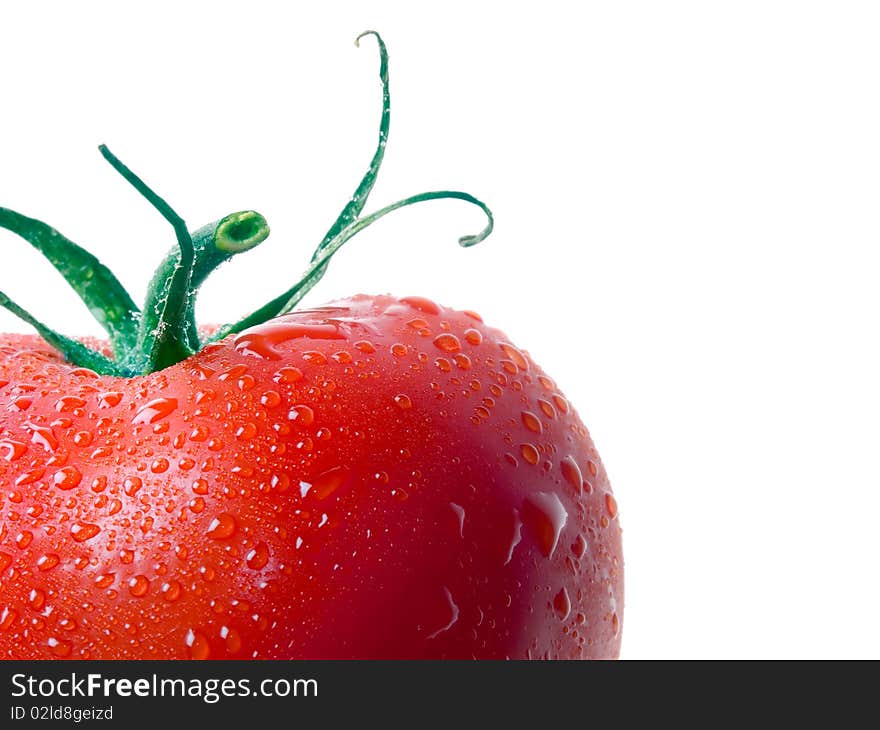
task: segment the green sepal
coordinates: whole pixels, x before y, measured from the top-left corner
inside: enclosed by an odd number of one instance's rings
[[[28,242],[51,263],[78,295],[107,333],[114,353],[117,358],[135,346],[138,328],[139,310],[126,290],[113,273],[93,255],[45,223],[8,209],[0,207],[0,226],[16,234]]]

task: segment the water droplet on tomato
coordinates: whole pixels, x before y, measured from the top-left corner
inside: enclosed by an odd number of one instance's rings
[[[221,513],[211,522],[206,533],[209,538],[216,539],[228,539],[236,532],[237,524],[234,516],[228,513]]]
[[[540,550],[545,557],[552,557],[557,545],[561,533],[567,521],[568,514],[556,493],[538,492],[527,496],[523,504],[523,520],[530,530],[537,542]]]
[[[178,580],[172,580],[163,584],[160,589],[162,597],[165,601],[174,602],[178,600],[182,593],[182,586]]]
[[[123,483],[123,491],[127,496],[132,497],[142,488],[143,482],[141,478],[136,476],[132,476],[125,479]]]
[[[53,553],[49,553],[42,556],[38,559],[36,564],[39,571],[45,572],[51,570],[59,564],[60,560],[59,556]]]
[[[481,344],[483,339],[482,335],[479,331],[475,329],[470,328],[465,330],[464,335],[466,341],[470,344],[475,346]]]
[[[136,597],[142,597],[148,592],[150,583],[147,577],[139,574],[131,578],[128,583],[129,592]]]
[[[197,660],[206,660],[210,655],[210,645],[206,637],[202,633],[189,629],[185,636],[185,645],[188,647],[190,659]]]
[[[522,522],[518,510],[514,509],[513,512],[513,518],[511,534],[511,538],[506,551],[506,557],[503,564],[507,565],[511,561],[514,551],[521,541]]]
[[[227,652],[234,654],[239,652],[242,645],[242,641],[239,632],[224,626],[220,630],[220,636],[225,641]]]
[[[76,542],[84,542],[93,538],[101,532],[101,528],[97,525],[89,523],[79,522],[74,522],[70,529],[71,535]]]
[[[509,343],[499,343],[502,350],[509,359],[514,362],[519,369],[525,371],[529,370],[529,364],[522,352]]]
[[[568,592],[564,586],[554,597],[553,602],[554,609],[555,609],[561,620],[565,620],[571,612],[571,604]]]
[[[441,312],[439,306],[432,301],[426,298],[417,296],[410,296],[399,299],[400,301],[423,313],[431,315],[437,315]]]
[[[435,359],[434,363],[441,371],[446,372],[450,372],[452,369],[452,364],[448,359],[441,357]]]
[[[536,434],[541,434],[543,429],[539,418],[532,412],[524,410],[521,415],[522,421],[526,428]]]
[[[0,574],[4,571],[11,565],[13,560],[12,556],[4,552],[0,552]]]
[[[393,397],[394,402],[397,407],[402,410],[408,410],[412,408],[412,402],[409,396],[405,394],[399,394]]]
[[[269,560],[270,554],[268,546],[265,542],[261,542],[248,552],[245,559],[248,567],[255,570],[259,570],[266,566]]]
[[[521,444],[520,453],[525,461],[532,465],[536,465],[539,461],[540,455],[536,447],[530,443]]]
[[[58,447],[58,441],[51,427],[45,427],[29,423],[24,423],[25,427],[31,432],[31,442],[42,447],[47,451],[55,451]]]
[[[309,406],[303,405],[296,405],[289,412],[287,418],[292,421],[297,425],[302,427],[306,427],[310,425],[314,422],[315,416],[314,411]]]
[[[69,656],[72,650],[72,644],[68,642],[52,637],[48,639],[47,643],[54,655],[60,658],[64,658]]]
[[[614,497],[611,493],[605,493],[605,504],[608,515],[612,520],[618,515],[618,509],[616,501]]]
[[[579,534],[572,545],[571,548],[572,553],[578,558],[581,558],[585,553],[587,548],[587,544],[585,539],[583,535]]]
[[[31,589],[28,599],[29,606],[36,611],[40,611],[44,607],[46,599],[46,594],[42,589]]]
[[[138,409],[132,421],[133,424],[152,424],[169,415],[178,407],[178,403],[177,399],[171,398],[158,398],[150,401]]]
[[[453,353],[461,350],[461,344],[459,340],[455,335],[448,333],[443,333],[434,338],[433,343],[436,347],[446,352]]]
[[[583,478],[580,469],[572,456],[568,456],[561,460],[560,465],[563,476],[568,483],[580,494],[583,490]]]
[[[238,427],[235,433],[236,437],[241,440],[249,440],[256,436],[258,430],[256,424],[249,421]]]
[[[302,380],[303,376],[302,371],[295,367],[283,367],[276,371],[273,377],[274,382],[281,384],[293,384]]]
[[[349,470],[342,467],[334,467],[317,476],[312,482],[311,487],[314,491],[312,493],[320,500],[325,499],[338,490],[346,481],[350,473]]]
[[[463,530],[466,513],[464,508],[460,505],[451,501],[449,504],[456,518],[458,529],[458,536],[463,538]]]
[[[16,546],[20,549],[24,549],[29,546],[33,539],[33,533],[27,530],[24,530],[16,535],[15,542]]]
[[[153,461],[150,466],[150,471],[156,474],[163,473],[168,470],[169,466],[169,461],[165,458],[158,458]]]
[[[6,631],[14,623],[18,616],[17,611],[7,606],[0,612],[0,631]]]
[[[5,460],[10,462],[15,461],[21,457],[25,452],[27,448],[26,444],[12,439],[4,439],[0,441],[0,449],[5,449],[3,456]]]
[[[438,629],[427,636],[428,639],[432,639],[452,628],[457,623],[460,613],[458,605],[456,604],[450,591],[444,585],[443,589],[450,615],[449,621]]]
[[[282,355],[275,347],[289,340],[304,338],[315,340],[339,340],[344,338],[337,325],[332,323],[318,324],[304,323],[296,320],[297,315],[287,315],[255,326],[244,331],[234,338],[234,348],[239,352],[265,359],[276,360],[281,359]]]
[[[97,588],[102,589],[107,589],[114,583],[115,579],[115,573],[107,573],[98,576],[95,580],[95,584]]]
[[[282,401],[280,394],[273,390],[268,390],[263,393],[260,399],[260,403],[268,408],[273,408],[279,405]]]
[[[65,490],[69,490],[74,488],[79,485],[82,480],[82,473],[74,466],[63,467],[63,468],[56,472],[53,478],[53,483],[58,489]]]
[[[86,405],[86,401],[80,397],[74,396],[63,396],[55,402],[55,409],[59,412],[70,412],[83,407]]]
[[[537,401],[539,407],[546,417],[550,419],[554,419],[556,415],[556,412],[553,406],[548,401],[541,399]]]

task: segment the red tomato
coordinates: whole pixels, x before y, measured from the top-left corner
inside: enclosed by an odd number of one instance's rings
[[[0,657],[13,659],[68,658],[606,658],[618,655],[623,601],[621,535],[614,496],[588,432],[565,397],[528,355],[473,313],[448,310],[424,299],[358,296],[320,308],[293,312],[211,345],[184,362],[138,378],[107,377],[67,364],[38,337],[6,335],[0,348],[0,484]]]

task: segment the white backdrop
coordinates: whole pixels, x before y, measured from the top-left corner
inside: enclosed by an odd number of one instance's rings
[[[154,2],[140,6],[94,2],[3,5],[0,204],[43,219],[98,254],[140,298],[152,269],[174,240],[169,227],[101,160],[95,145],[104,142],[173,204],[193,227],[246,207],[262,211],[274,229],[269,241],[214,276],[200,301],[202,322],[233,319],[289,285],[349,195],[373,152],[379,108],[376,49],[371,39],[355,50],[352,39],[368,27],[382,32],[391,53],[393,119],[386,163],[370,209],[422,190],[453,186],[483,197],[497,215],[496,234],[475,249],[459,249],[455,237],[481,229],[481,213],[459,202],[433,203],[398,213],[363,234],[337,257],[310,304],[359,291],[425,295],[447,304],[477,310],[533,354],[576,404],[602,452],[621,506],[627,577],[623,657],[879,657],[880,359],[878,344],[880,254],[880,9],[872,2],[790,2],[444,3],[331,2],[309,4]],[[0,287],[54,327],[69,334],[99,331],[54,271],[21,241],[3,231]],[[25,328],[3,312],[0,330]]]

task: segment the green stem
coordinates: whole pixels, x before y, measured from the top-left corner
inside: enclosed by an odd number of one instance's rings
[[[196,297],[204,281],[224,261],[263,242],[270,232],[265,219],[253,210],[235,213],[190,234],[183,219],[137,175],[102,145],[101,154],[174,228],[177,244],[162,261],[149,286],[143,310],[139,311],[117,279],[96,258],[43,223],[0,207],[0,228],[6,228],[30,242],[58,269],[109,333],[114,360],[52,330],[0,291],[0,305],[35,327],[41,336],[70,362],[103,374],[130,377],[159,370],[186,359],[202,347],[195,318]],[[366,34],[375,36],[379,49],[382,104],[378,143],[368,169],[352,195],[311,256],[309,267],[294,285],[240,321],[221,327],[209,341],[214,341],[292,310],[322,278],[332,257],[352,237],[392,211],[417,203],[443,199],[463,200],[480,208],[489,219],[482,232],[458,239],[462,246],[471,246],[485,239],[495,226],[492,214],[485,204],[468,193],[447,190],[427,192],[402,199],[360,218],[384,158],[390,123],[390,100],[387,48],[376,31],[367,31],[356,38],[356,45]]]
[[[150,289],[142,312],[136,348],[132,354],[137,360],[131,364],[137,369],[139,365],[143,372],[153,372],[185,359],[194,353],[189,341],[189,331],[184,318],[189,292],[194,262],[194,245],[184,220],[139,177],[118,159],[104,144],[98,147],[104,157],[174,228],[179,249],[179,258],[171,266],[159,268],[156,275],[162,279],[161,285]]]

